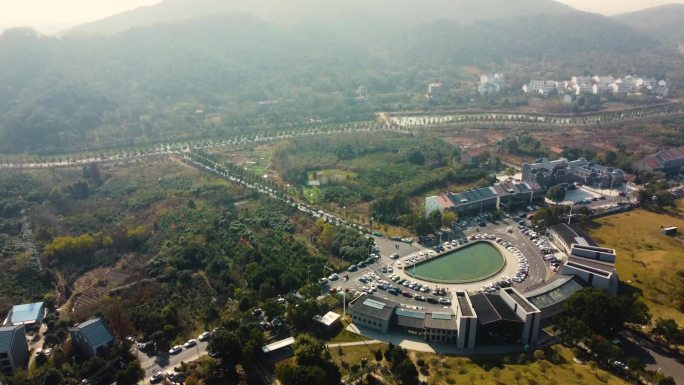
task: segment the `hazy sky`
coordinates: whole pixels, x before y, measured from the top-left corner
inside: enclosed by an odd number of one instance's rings
[[[0,29],[15,26],[29,25],[44,32],[54,32],[81,23],[95,20],[139,6],[157,3],[161,0],[0,0]],[[557,0],[580,9],[609,15],[669,3],[684,3],[684,0]]]

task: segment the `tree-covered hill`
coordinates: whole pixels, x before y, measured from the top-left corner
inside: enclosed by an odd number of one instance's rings
[[[672,4],[668,5],[650,8],[640,11],[623,14],[614,17],[619,21],[634,28],[653,35],[664,41],[676,44],[684,44],[684,5],[680,4]]]
[[[113,146],[129,146],[157,141],[216,135],[232,127],[264,126],[279,129],[308,123],[312,119],[332,122],[373,119],[373,113],[380,110],[423,108],[425,87],[431,81],[457,78],[460,66],[473,65],[496,70],[509,63],[527,64],[547,60],[577,63],[601,70],[597,57],[620,58],[638,73],[640,56],[658,47],[655,39],[602,16],[577,12],[509,17],[504,19],[464,22],[441,20],[406,23],[367,14],[356,19],[351,11],[328,21],[316,19],[282,24],[238,12],[152,25],[110,35],[47,37],[28,30],[8,30],[0,38],[0,152],[56,153]],[[357,100],[355,90],[362,84],[373,94],[400,95],[394,99]],[[431,0],[445,8],[449,2]]]

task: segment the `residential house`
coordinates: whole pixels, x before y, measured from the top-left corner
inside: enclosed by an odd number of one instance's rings
[[[96,356],[103,356],[114,341],[114,337],[112,333],[105,323],[103,319],[99,318],[95,318],[77,325],[69,329],[73,344],[84,357],[90,358]]]

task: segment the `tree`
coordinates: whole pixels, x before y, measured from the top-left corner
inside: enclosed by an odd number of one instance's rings
[[[658,318],[655,322],[655,326],[652,331],[655,336],[661,338],[669,344],[674,345],[681,345],[684,341],[684,330],[679,327],[674,319],[668,319]]]
[[[565,188],[559,185],[555,185],[555,186],[550,187],[548,191],[547,192],[546,197],[557,203],[563,201],[565,197],[566,192]]]
[[[423,165],[424,164],[426,159],[424,154],[419,150],[415,149],[410,151],[407,157],[408,161],[413,164],[419,165]]]
[[[404,385],[419,385],[418,372],[415,366],[411,360],[407,357],[392,367],[392,371],[399,384]]]
[[[222,361],[226,367],[233,367],[242,359],[242,347],[239,339],[236,334],[225,329],[221,328],[214,333],[213,334],[209,344],[208,351],[215,352]]]
[[[116,373],[116,381],[117,385],[134,385],[138,383],[144,376],[144,372],[141,367],[139,361],[135,360],[128,363],[125,368],[121,370]]]
[[[544,360],[545,356],[545,354],[543,350],[535,350],[533,353],[535,360],[539,361]]]
[[[431,227],[433,231],[436,230],[440,229],[442,224],[442,216],[439,210],[434,210],[429,214],[428,218],[428,222]]]
[[[448,210],[447,209],[442,216],[442,225],[446,227],[451,227],[451,225],[458,219],[457,215],[454,211]]]

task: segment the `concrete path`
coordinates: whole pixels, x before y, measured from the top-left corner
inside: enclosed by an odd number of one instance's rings
[[[361,346],[365,345],[374,344],[385,343],[385,342],[377,340],[366,340],[364,341],[347,342],[339,343],[325,344],[329,348],[344,347],[355,346]]]

